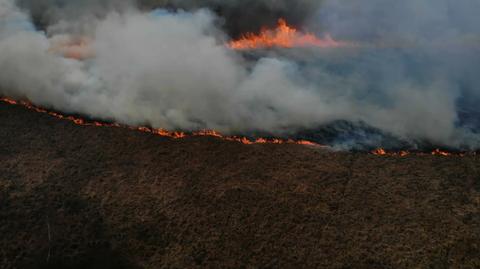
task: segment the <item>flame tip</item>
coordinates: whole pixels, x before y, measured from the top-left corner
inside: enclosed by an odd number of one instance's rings
[[[296,29],[288,25],[287,21],[283,18],[279,18],[275,29],[270,29],[263,27],[258,34],[250,33],[242,34],[240,39],[231,42],[227,45],[232,49],[239,50],[260,49],[264,48],[281,47],[285,48],[302,47],[320,47],[324,48],[329,47],[338,47],[345,46],[346,42],[340,42],[333,39],[329,33],[323,38],[319,38],[311,33],[301,33]]]
[[[207,136],[214,137],[228,141],[238,142],[246,145],[259,144],[291,144],[311,146],[321,146],[321,145],[311,141],[305,140],[281,139],[277,138],[266,139],[268,138],[256,138],[255,140],[251,140],[247,137],[227,136],[222,135],[219,131],[205,129],[188,134],[181,131],[169,131],[164,129],[147,127],[143,126],[139,127],[124,126],[117,123],[104,123],[96,121],[89,122],[86,120],[78,117],[70,116],[65,116],[59,113],[53,111],[49,111],[43,108],[38,107],[27,101],[17,101],[13,99],[5,97],[0,97],[0,101],[12,105],[20,105],[37,112],[46,114],[56,118],[69,121],[77,125],[85,126],[104,127],[126,128],[165,137],[176,139],[199,136]],[[397,156],[404,157],[413,154],[412,152],[403,150],[396,152],[389,152],[383,148],[379,148],[371,151],[371,154],[379,156]],[[464,153],[454,153],[439,149],[435,149],[430,154],[433,156],[459,156],[463,157],[469,154],[476,156],[476,152]],[[416,153],[420,155],[425,155],[425,153]]]
[[[121,125],[117,123],[104,123],[97,121],[88,122],[87,120],[78,117],[70,116],[65,116],[59,113],[38,107],[26,101],[18,101],[4,97],[0,97],[0,101],[12,105],[21,105],[31,110],[49,115],[56,118],[69,121],[77,125],[85,126],[104,127],[125,128],[142,132],[175,139],[179,139],[198,136],[206,136],[213,137],[229,141],[237,142],[248,145],[257,144],[279,144],[292,143],[300,145],[315,144],[312,142],[302,140],[298,141],[290,140],[285,140],[274,138],[273,139],[259,138],[255,140],[251,140],[247,137],[225,136],[218,131],[205,129],[188,134],[181,131],[170,131],[163,129],[143,126],[137,127]]]

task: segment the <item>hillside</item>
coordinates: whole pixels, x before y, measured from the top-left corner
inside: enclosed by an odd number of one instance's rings
[[[480,160],[477,156],[455,157],[430,156],[380,157],[365,153],[332,152],[325,149],[298,145],[247,145],[206,137],[198,137],[175,140],[120,128],[80,126],[17,106],[0,104],[0,247],[0,268],[311,268],[480,268]]]

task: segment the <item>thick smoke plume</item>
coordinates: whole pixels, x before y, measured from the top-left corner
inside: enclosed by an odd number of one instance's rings
[[[193,12],[200,9],[207,8],[220,16],[219,20],[222,28],[232,35],[237,36],[243,33],[257,30],[263,26],[273,26],[279,18],[283,17],[293,24],[300,25],[312,15],[315,13],[321,2],[317,0],[300,0],[296,1],[286,0],[136,0],[85,0],[81,1],[75,0],[18,0],[20,6],[26,8],[33,18],[38,27],[47,27],[52,24],[56,24],[60,21],[77,21],[82,17],[85,21],[94,17],[100,18],[112,10],[121,11],[134,7],[145,11],[160,8],[167,9],[171,11],[184,10]]]
[[[345,1],[221,1],[217,0],[201,1],[58,1],[0,0],[0,95],[27,99],[37,104],[68,112],[134,125],[150,125],[157,128],[190,130],[213,129],[228,133],[286,135],[294,135],[306,130],[318,130],[327,125],[338,132],[332,143],[339,147],[356,148],[359,143],[378,147],[385,137],[392,137],[412,147],[427,143],[463,149],[479,149],[477,102],[480,98],[480,80],[475,72],[480,66],[478,18],[472,10],[478,10],[478,2],[466,0],[395,1],[391,0]],[[253,52],[247,55],[230,49],[224,44],[241,32],[258,30],[261,25],[274,24],[280,15],[291,20],[301,28],[315,30],[320,35],[329,32],[333,37],[358,44],[350,48],[273,50]],[[343,132],[346,121],[353,128],[346,136]]]

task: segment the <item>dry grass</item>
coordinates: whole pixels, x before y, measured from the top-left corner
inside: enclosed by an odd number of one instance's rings
[[[171,140],[127,130],[77,126],[20,108],[0,104],[0,253],[0,267],[7,268],[281,268],[289,267],[330,268],[480,268],[480,176],[477,168],[480,163],[478,157],[379,157],[366,154],[333,153],[324,150],[292,145],[245,145],[208,138],[193,138],[182,140]]]

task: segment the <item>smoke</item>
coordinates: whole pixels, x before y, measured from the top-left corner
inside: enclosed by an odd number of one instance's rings
[[[357,95],[368,94],[380,95],[380,99],[366,98],[388,111],[377,110],[362,117],[368,124],[402,137],[422,139],[444,144],[477,148],[479,140],[478,131],[478,109],[473,104],[479,100],[480,78],[474,73],[480,66],[480,27],[480,19],[474,11],[480,9],[480,2],[469,0],[426,0],[422,1],[408,0],[404,1],[380,0],[355,1],[351,0],[342,1],[326,0],[317,14],[310,22],[313,27],[321,25],[320,30],[330,33],[338,38],[356,41],[366,45],[360,57],[349,58],[346,63],[338,64],[331,61],[328,64],[343,72],[342,77],[362,76],[362,81],[368,81],[368,86],[354,85]]]
[[[317,23],[338,36],[367,40],[377,39],[386,42],[401,42],[405,44],[420,43],[434,43],[442,41],[449,43],[457,41],[468,42],[469,37],[478,41],[480,30],[477,26],[480,22],[480,17],[475,14],[480,7],[480,2],[473,0],[424,0],[420,1],[410,0],[401,1],[387,0],[373,0],[361,1],[347,0],[343,1],[325,0],[315,19]]]
[[[294,135],[306,130],[322,132],[322,126],[334,126],[338,133],[332,143],[341,148],[356,148],[359,144],[380,147],[384,137],[393,137],[412,147],[426,142],[462,149],[478,149],[480,144],[477,122],[480,78],[474,73],[479,67],[477,16],[470,11],[479,5],[475,2],[464,0],[422,1],[357,1],[296,1],[197,1],[147,1],[137,4],[127,1],[34,1],[20,0],[18,5],[12,0],[0,0],[0,95],[28,99],[34,103],[63,111],[133,125],[148,125],[158,128],[189,130],[214,129],[227,133],[246,134]],[[258,52],[248,55],[230,50],[225,44],[235,32],[258,27],[265,19],[274,24],[280,14],[291,18],[308,29],[315,29],[322,33],[330,32],[334,37],[355,42],[360,45],[351,48],[274,50]],[[252,20],[242,19],[245,14],[235,16],[243,9],[251,13]],[[345,121],[355,126],[345,138]],[[149,6],[168,8],[148,11]]]
[[[15,0],[19,7],[27,11],[37,29],[44,30],[51,32],[55,32],[61,30],[65,30],[79,32],[84,32],[88,30],[96,19],[105,17],[110,12],[115,11],[122,12],[132,7],[134,2],[133,0],[52,0]],[[53,25],[54,29],[51,28]]]
[[[219,23],[223,29],[233,36],[237,36],[243,33],[256,31],[264,26],[273,26],[280,17],[286,18],[291,24],[300,25],[310,16],[314,14],[321,2],[317,0],[300,0],[296,1],[284,0],[167,0],[85,0],[81,1],[75,0],[18,0],[19,5],[28,10],[37,26],[42,29],[54,24],[67,21],[76,21],[78,28],[78,22],[81,18],[85,22],[91,21],[94,18],[103,18],[107,14],[113,10],[121,12],[133,7],[144,10],[149,10],[161,8],[172,11],[183,10],[195,12],[200,9],[207,8],[220,16]]]
[[[279,18],[285,18],[292,24],[298,26],[302,25],[309,17],[313,15],[322,2],[321,0],[299,0],[295,1],[287,0],[196,0],[169,0],[165,1],[145,0],[140,2],[141,6],[160,7],[170,7],[175,9],[182,8],[188,10],[194,10],[200,8],[208,8],[216,13],[223,18],[223,28],[232,36],[236,37],[246,32],[252,32],[257,31],[262,27],[268,26],[269,27],[274,26]]]

